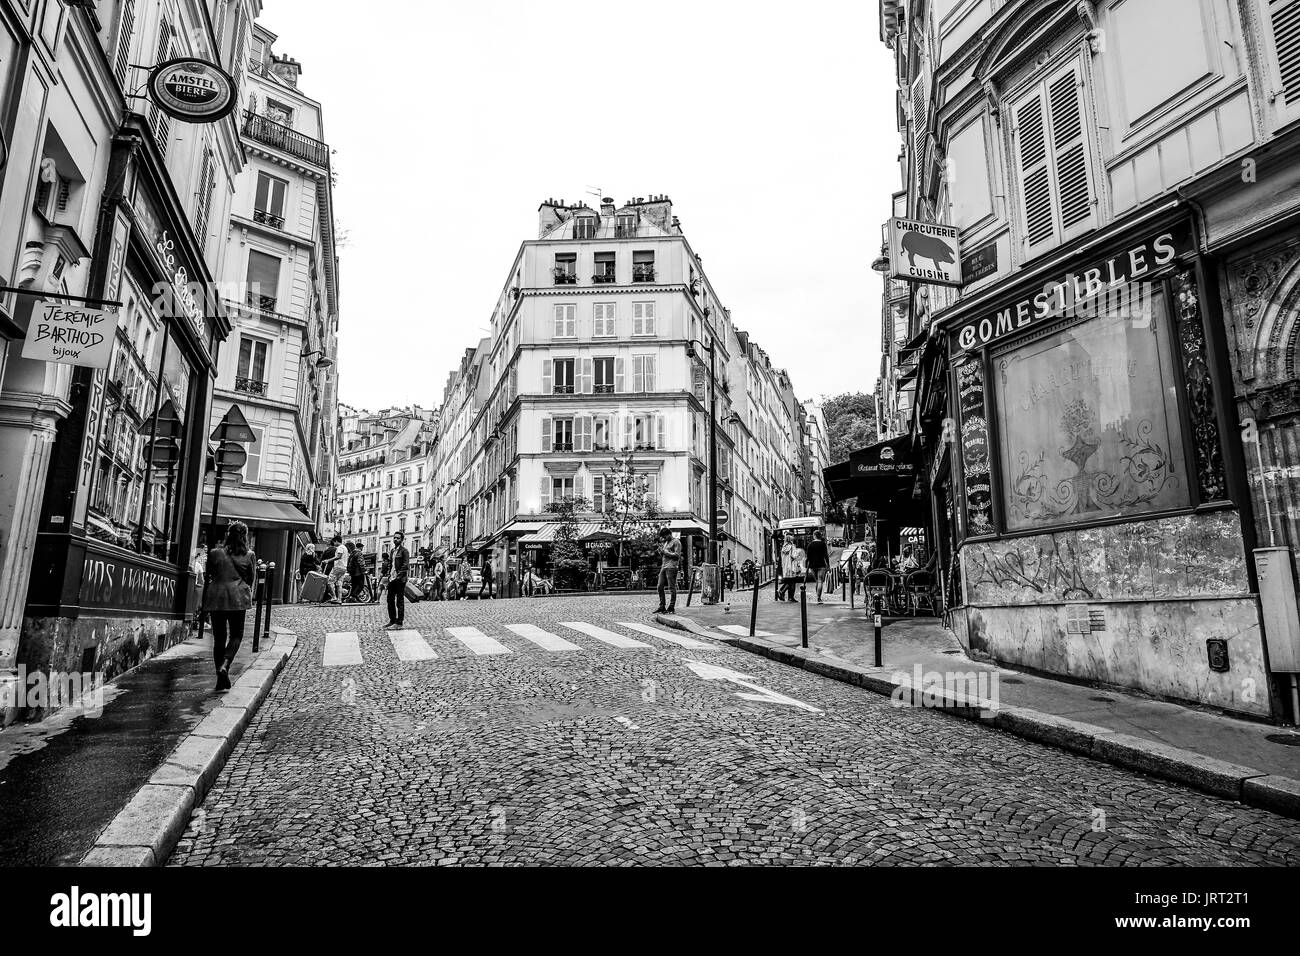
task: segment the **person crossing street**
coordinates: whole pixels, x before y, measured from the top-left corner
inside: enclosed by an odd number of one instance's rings
[[[405,590],[409,569],[409,554],[404,545],[404,532],[398,531],[394,536],[394,547],[392,553],[392,572],[387,588],[387,602],[389,622],[385,627],[400,627],[404,624]]]
[[[659,605],[655,613],[675,613],[676,581],[681,555],[681,542],[665,527],[659,530],[659,546],[658,550],[662,560],[658,581],[658,589]],[[669,592],[669,603],[665,606],[665,589]]]

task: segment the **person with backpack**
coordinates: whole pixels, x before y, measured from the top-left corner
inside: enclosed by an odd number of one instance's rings
[[[807,545],[806,556],[808,570],[814,575],[816,584],[816,602],[821,604],[829,567],[829,554],[822,530],[815,530],[813,540]]]
[[[390,620],[385,628],[402,627],[404,620],[405,588],[409,571],[409,554],[404,546],[404,532],[398,531],[394,536],[394,547],[392,561],[392,575],[387,587],[387,606]]]

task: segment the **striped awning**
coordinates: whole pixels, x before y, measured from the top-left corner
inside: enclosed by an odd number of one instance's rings
[[[536,543],[548,543],[555,540],[556,533],[562,525],[558,522],[550,522],[535,531],[520,538],[519,542],[525,544]],[[577,540],[598,540],[604,536],[601,524],[596,522],[586,522],[578,524]]]

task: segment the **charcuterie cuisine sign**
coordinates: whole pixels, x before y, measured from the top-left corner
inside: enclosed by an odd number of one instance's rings
[[[932,284],[962,286],[962,274],[958,228],[891,217],[889,224],[890,276],[899,279]]]

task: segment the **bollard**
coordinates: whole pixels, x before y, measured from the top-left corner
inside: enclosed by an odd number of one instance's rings
[[[696,575],[694,568],[689,578],[688,587],[687,607],[691,606],[691,601],[694,591],[694,586]]]
[[[874,639],[875,667],[882,667],[882,633],[883,623],[882,614],[876,613],[874,617]]]
[[[265,590],[265,563],[259,562],[255,572],[254,595],[254,603],[255,615],[253,633],[253,644],[252,648],[254,653],[258,653],[261,630],[262,613]]]
[[[807,618],[806,595],[806,583],[800,583],[801,622],[802,647],[807,649],[808,645]]]
[[[848,581],[849,599],[851,609],[855,609],[855,595],[856,591],[855,568],[856,561],[850,557]]]
[[[275,585],[275,574],[276,566],[273,562],[268,564],[266,576],[266,603],[263,639],[270,641],[271,617]]]
[[[750,619],[749,636],[754,638],[756,627],[756,618],[758,605],[759,583],[755,580],[752,591],[751,615]]]

